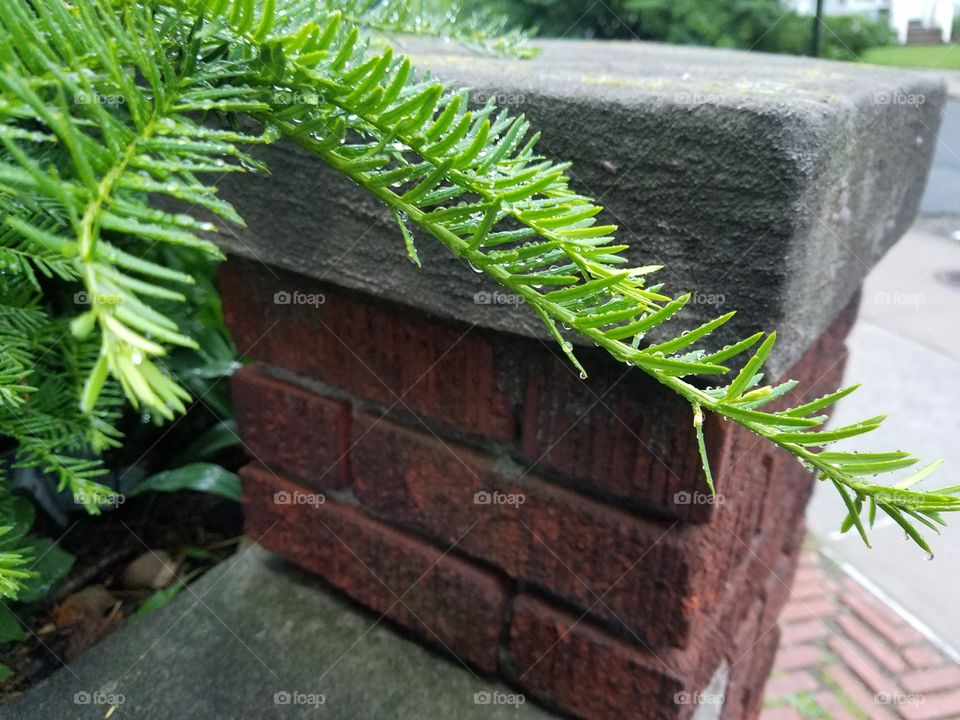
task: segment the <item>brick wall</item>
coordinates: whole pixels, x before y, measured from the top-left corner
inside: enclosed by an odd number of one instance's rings
[[[700,702],[716,702],[717,686],[725,697],[722,718],[756,718],[777,643],[776,619],[786,599],[803,533],[803,511],[814,480],[794,461],[734,424],[711,418],[706,427],[720,502],[709,502],[695,446],[689,406],[638,371],[629,371],[591,348],[580,353],[591,376],[586,382],[546,343],[454,323],[235,259],[220,276],[227,318],[240,350],[256,362],[237,373],[232,384],[240,426],[251,460],[243,473],[248,532],[266,546],[321,576],[342,592],[479,671],[498,675],[546,705],[585,719],[690,718]],[[809,397],[837,389],[843,369],[843,340],[854,317],[849,309],[791,371]]]

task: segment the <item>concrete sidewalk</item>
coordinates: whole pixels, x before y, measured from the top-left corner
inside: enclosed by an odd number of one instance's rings
[[[859,450],[909,450],[927,461],[942,458],[947,464],[925,483],[926,488],[956,484],[960,475],[960,419],[957,404],[960,394],[960,285],[952,282],[954,274],[960,279],[960,243],[944,232],[951,224],[940,224],[941,235],[927,229],[931,224],[921,222],[902,239],[868,277],[864,290],[860,318],[849,339],[850,359],[847,368],[847,383],[863,383],[862,389],[839,404],[833,422],[840,425],[884,412],[890,415],[882,428],[857,440]],[[808,511],[809,530],[827,554],[870,585],[955,651],[960,648],[960,524],[957,517],[947,517],[949,525],[940,536],[925,532],[936,556],[930,563],[914,544],[904,541],[904,533],[888,518],[879,519],[872,535],[874,550],[866,549],[855,532],[839,535],[838,528],[846,513],[834,487],[819,485]]]
[[[130,622],[91,651],[15,699],[0,706],[2,720],[157,720],[171,718],[195,720],[386,720],[549,720],[554,717],[515,691],[405,639],[390,629],[390,622],[350,605],[318,580],[290,566],[257,545],[249,543],[189,587],[169,605],[140,620]]]

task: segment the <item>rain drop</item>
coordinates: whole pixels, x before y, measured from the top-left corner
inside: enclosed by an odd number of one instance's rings
[[[585,371],[581,371],[579,376],[581,380],[586,380],[587,378],[587,374]],[[931,558],[932,560],[932,555]]]

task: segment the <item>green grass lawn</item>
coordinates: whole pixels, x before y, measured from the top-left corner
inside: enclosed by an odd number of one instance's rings
[[[960,70],[960,44],[932,45],[888,46],[872,48],[865,53],[862,59],[865,63],[915,68],[932,68],[940,70]]]

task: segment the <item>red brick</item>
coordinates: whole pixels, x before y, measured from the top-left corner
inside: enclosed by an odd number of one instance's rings
[[[803,643],[824,638],[830,636],[831,632],[827,626],[820,620],[810,620],[786,625],[783,628],[782,643],[787,646],[797,643]]]
[[[407,307],[366,298],[287,272],[269,273],[256,263],[233,260],[220,272],[220,287],[223,294],[226,321],[241,352],[312,379],[320,380],[396,411],[409,410],[457,429],[503,442],[514,439],[517,425],[511,396],[505,389],[503,365],[512,361],[503,347],[496,344],[491,333],[444,321]],[[276,292],[322,294],[326,302],[317,306],[273,303]]]
[[[960,689],[952,692],[935,695],[927,695],[920,697],[905,696],[898,699],[896,707],[898,713],[905,720],[946,720],[960,718]]]
[[[724,524],[694,525],[638,517],[527,475],[517,482],[506,479],[487,456],[362,413],[355,418],[352,463],[355,496],[363,508],[387,522],[444,545],[464,536],[457,549],[502,569],[512,577],[537,586],[616,628],[622,623],[627,633],[657,647],[665,645],[685,647],[696,628],[696,621],[709,622],[702,609],[715,607],[735,576],[734,558],[752,556]],[[476,504],[475,496],[482,492],[523,498],[522,504]]]
[[[533,359],[524,407],[523,452],[525,461],[535,464],[540,471],[561,473],[586,483],[586,487],[601,496],[615,498],[620,504],[638,509],[654,509],[671,517],[702,523],[713,516],[715,505],[708,502],[682,502],[687,498],[705,501],[710,497],[697,454],[690,405],[639,371],[632,371],[598,355],[589,355],[590,378],[583,382],[564,360],[545,351]],[[721,460],[728,450],[731,429],[710,416],[707,435],[712,467],[718,475],[718,489],[723,494],[727,485]]]
[[[906,664],[899,654],[893,650],[880,638],[853,616],[845,615],[837,618],[837,623],[850,639],[857,645],[862,648],[887,671],[895,674],[906,670]]]
[[[690,700],[707,685],[713,669],[699,666],[697,655],[690,651],[670,650],[654,653],[627,643],[601,630],[588,621],[555,608],[530,595],[522,594],[514,603],[509,643],[509,665],[503,669],[509,677],[526,691],[551,705],[591,720],[658,720],[690,717],[697,706]]]
[[[404,535],[366,517],[354,510],[328,500],[321,504],[281,504],[274,501],[276,492],[303,492],[294,484],[274,476],[251,464],[242,470],[247,532],[261,544],[317,574],[360,603],[415,631],[422,638],[488,672],[497,668],[497,653],[508,600],[508,590],[498,578],[430,545]]]
[[[903,654],[905,659],[915,668],[924,669],[939,666],[943,661],[943,657],[941,653],[929,644],[924,643],[904,649]]]
[[[808,567],[798,569],[796,577],[797,586],[807,586],[811,585],[818,588],[822,588],[826,579],[826,577],[819,566]]]
[[[849,578],[843,582],[844,590],[842,599],[867,625],[880,634],[889,642],[896,647],[903,647],[924,641],[923,636],[892,610],[870,594],[867,590],[853,580]]]
[[[257,364],[248,366],[235,373],[232,379],[233,402],[245,447],[253,459],[279,473],[293,477],[318,490],[345,488],[349,483],[347,456],[350,430],[350,406],[345,402],[324,397],[288,382],[272,377],[267,366]]]
[[[729,698],[735,699],[737,703],[728,701],[721,716],[722,720],[754,720],[760,716],[763,707],[764,685],[771,673],[773,660],[779,643],[779,628],[773,627],[754,642],[746,654],[735,660],[731,668],[730,685],[727,692]],[[742,663],[748,664],[745,672],[739,672]]]
[[[822,662],[824,653],[820,647],[815,645],[796,645],[781,650],[777,655],[774,666],[775,670],[783,672],[804,668],[816,667]]]
[[[901,676],[900,681],[903,690],[909,694],[924,694],[942,690],[960,689],[960,666],[954,665],[947,665],[934,669],[914,671]]]
[[[821,692],[814,696],[815,701],[819,707],[823,709],[831,720],[860,720],[851,713],[849,707],[843,702],[832,692]]]
[[[729,676],[724,706],[721,715],[722,720],[736,720],[755,717],[763,702],[764,684],[769,677],[779,638],[777,627],[766,629],[760,627],[760,619],[762,615],[762,600],[758,600],[751,607],[746,619],[741,621],[731,642],[733,648],[728,660],[728,670]],[[725,627],[730,624],[724,621]]]
[[[836,610],[836,603],[829,599],[825,598],[819,598],[819,599],[792,601],[786,606],[780,618],[785,622],[792,622],[833,615]]]
[[[730,444],[730,455],[734,460],[729,463],[727,475],[731,477],[724,495],[729,500],[716,513],[714,520],[736,535],[739,543],[744,545],[744,557],[752,562],[758,557],[762,564],[773,567],[792,528],[802,521],[802,515],[812,481],[808,473],[774,448],[767,452],[760,452],[753,434],[735,426]]]
[[[697,452],[689,405],[637,371],[627,372],[622,366],[594,355],[584,354],[591,377],[583,382],[564,360],[545,352],[530,362],[523,422],[523,452],[525,461],[535,464],[541,474],[556,473],[571,477],[578,487],[636,509],[655,511],[691,522],[708,522],[718,510],[714,504],[679,504],[675,499],[680,493],[704,495],[707,491]],[[786,504],[778,495],[764,491],[767,480],[786,457],[752,434],[708,414],[706,430],[711,463],[719,494],[730,497],[746,486],[763,502],[761,511],[768,526]],[[795,391],[779,403],[802,402],[834,390],[841,379],[845,355],[843,344],[857,310],[852,304],[787,374],[801,381],[802,392]],[[804,506],[812,488],[810,474],[802,471],[793,486],[804,492],[797,504]],[[748,470],[761,467],[760,477],[751,477]]]
[[[877,698],[875,693],[867,688],[846,668],[840,665],[831,665],[824,670],[824,674],[828,680],[832,681],[870,720],[887,720],[893,717],[884,707],[876,702]]]
[[[762,588],[763,609],[760,621],[761,630],[779,626],[779,618],[789,596],[791,584],[796,567],[795,551],[799,541],[795,538],[784,543],[784,551],[771,567],[764,559],[756,558],[746,586]],[[803,536],[805,529],[802,522],[790,532],[796,536]]]
[[[525,593],[515,600],[505,673],[531,695],[572,714],[593,720],[612,718],[655,720],[662,718],[689,718],[697,706],[692,703],[673,703],[676,693],[686,693],[686,698],[705,692],[718,667],[725,665],[729,675],[721,717],[725,720],[757,720],[762,703],[764,682],[770,672],[780,633],[775,626],[761,629],[762,602],[759,598],[749,605],[743,601],[741,583],[729,588],[718,608],[714,625],[699,632],[687,649],[666,648],[651,650],[608,633],[586,617],[559,609]]]
[[[798,602],[803,601],[808,602],[831,596],[835,589],[835,585],[829,580],[823,582],[823,584],[805,583],[798,576],[797,581],[794,586],[791,593],[791,599]]]
[[[897,693],[899,689],[896,682],[888,677],[877,667],[875,663],[866,656],[848,640],[835,637],[828,642],[829,647],[844,663],[853,672],[875,693]]]
[[[761,720],[803,720],[803,716],[793,706],[782,706],[774,708],[765,708],[761,715]]]
[[[772,678],[766,685],[766,696],[768,700],[775,700],[805,692],[812,692],[818,689],[819,685],[814,677],[808,671],[800,670]]]

